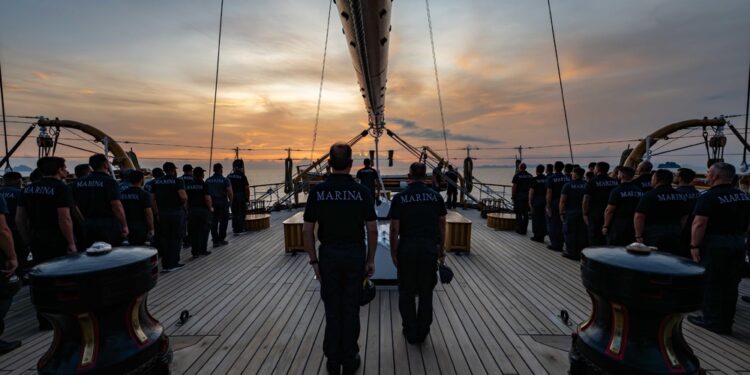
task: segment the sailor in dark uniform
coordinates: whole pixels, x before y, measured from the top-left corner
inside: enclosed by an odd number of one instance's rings
[[[423,342],[429,333],[433,315],[432,305],[433,289],[437,282],[437,260],[446,256],[443,248],[446,221],[445,217],[447,213],[444,202],[440,194],[426,187],[423,182],[426,174],[426,166],[421,163],[412,163],[409,172],[409,186],[393,198],[390,210],[390,245],[392,259],[398,271],[399,289],[399,308],[402,319],[403,331],[409,343],[416,344]],[[419,302],[418,309],[415,300],[418,296]]]
[[[439,162],[432,172],[431,181],[433,190],[434,190],[439,193],[441,190],[442,176],[441,176],[443,168],[443,163]]]
[[[692,183],[695,178],[696,174],[692,169],[686,168],[679,168],[677,173],[676,182],[677,186],[675,189],[686,197],[688,204],[688,217],[686,222],[680,235],[680,256],[690,258],[690,241],[693,218],[693,214],[696,203],[701,194]]]
[[[17,209],[18,200],[21,194],[22,181],[22,177],[20,173],[11,171],[3,174],[3,185],[0,189],[0,196],[5,200],[7,211],[5,215],[7,224],[13,236],[14,249],[18,263],[17,273],[20,277],[28,267],[28,257],[29,251],[26,243],[21,236],[15,221]]]
[[[528,203],[531,210],[532,227],[533,235],[531,238],[532,241],[543,243],[547,232],[547,221],[545,212],[546,202],[546,177],[544,174],[545,167],[540,163],[536,168],[536,176],[533,178],[529,193],[529,201]]]
[[[589,241],[589,246],[601,246],[606,245],[607,241],[606,236],[602,234],[602,227],[604,223],[604,216],[610,197],[610,192],[618,185],[618,181],[608,176],[609,164],[605,162],[598,162],[595,169],[596,175],[592,180],[587,183],[587,188],[583,203],[583,215],[588,228]]]
[[[128,243],[133,246],[141,246],[153,238],[155,229],[152,208],[151,195],[142,189],[144,178],[143,172],[134,169],[128,176],[130,186],[121,193],[120,197],[126,216],[129,230]]]
[[[563,174],[564,163],[558,160],[554,165],[555,173],[548,177],[546,181],[547,192],[546,201],[546,211],[549,222],[548,229],[550,240],[550,244],[547,248],[555,251],[562,251],[564,244],[562,221],[560,217],[559,202],[563,186],[571,180]]]
[[[547,164],[546,166],[545,175],[548,177],[554,174],[554,165],[552,164]]]
[[[120,171],[120,175],[121,179],[119,183],[118,184],[118,190],[121,192],[125,190],[130,187],[130,183],[128,178],[129,174],[134,170],[131,169],[124,169]]]
[[[653,165],[650,161],[646,160],[640,163],[637,168],[636,173],[638,176],[633,182],[640,185],[641,189],[645,193],[652,189],[652,173]]]
[[[621,166],[619,169],[618,176],[621,183],[611,191],[606,207],[601,234],[607,238],[607,244],[611,246],[626,246],[635,241],[634,219],[634,214],[643,193],[639,185],[633,182],[635,172],[631,167]]]
[[[189,215],[186,206],[185,208],[185,217],[182,229],[183,243],[183,248],[188,248],[191,244],[189,237]],[[186,186],[193,180],[193,166],[190,164],[184,164],[182,168],[184,174],[180,177]]]
[[[249,182],[245,174],[243,161],[239,159],[233,162],[233,172],[226,176],[231,183],[234,196],[231,205],[233,234],[238,235],[245,231],[245,219],[247,211],[247,205],[249,201]]]
[[[587,188],[587,184],[582,179],[585,172],[581,167],[573,169],[572,173],[573,179],[564,185],[561,194],[559,205],[560,216],[563,223],[563,229],[565,241],[565,249],[562,256],[571,259],[578,260],[580,257],[580,252],[586,247],[588,242],[587,229],[583,220],[582,205],[583,197]]]
[[[16,223],[23,238],[29,245],[33,258],[34,264],[44,263],[54,258],[76,253],[77,249],[73,232],[73,225],[70,213],[70,208],[73,204],[68,187],[62,180],[68,175],[64,159],[59,157],[43,157],[38,160],[37,165],[42,178],[24,188],[18,202],[16,217]],[[40,330],[51,330],[52,326],[46,319],[37,314]]]
[[[158,248],[162,258],[162,272],[170,272],[178,269],[184,265],[179,263],[182,240],[181,235],[181,226],[185,212],[184,207],[187,197],[183,180],[176,177],[176,165],[170,161],[163,164],[165,175],[155,180],[152,189],[152,207],[154,215],[158,217],[158,225],[157,229],[159,244]]]
[[[587,175],[589,173],[593,173],[595,176],[596,174],[595,170],[597,163],[595,162],[590,162],[588,165]]]
[[[735,176],[735,169],[731,164],[720,162],[714,164],[709,170],[706,178],[711,187],[696,202],[692,232],[691,254],[694,261],[702,263],[706,270],[704,275],[705,289],[702,316],[689,316],[688,321],[721,334],[731,334],[738,294],[738,287],[742,276],[745,247],[744,239],[750,224],[750,196],[730,184]]]
[[[359,169],[356,174],[356,178],[360,181],[361,184],[369,189],[372,193],[373,198],[376,198],[376,186],[379,179],[378,172],[371,167],[371,159],[367,158],[363,160],[364,168]]]
[[[328,359],[326,367],[329,373],[340,374],[343,366],[343,374],[353,374],[360,365],[359,347],[357,343],[360,332],[359,304],[365,278],[373,275],[375,253],[377,246],[377,228],[374,204],[369,190],[355,181],[350,174],[352,162],[352,148],[346,143],[337,143],[331,146],[329,162],[332,172],[323,183],[317,184],[310,191],[305,209],[303,229],[305,249],[321,286],[321,296],[325,306],[326,322],[323,344],[323,352]],[[320,242],[319,257],[316,253],[314,227],[318,224],[317,234]],[[365,245],[365,227],[367,231],[367,249]]]
[[[680,234],[687,218],[689,206],[685,195],[680,193],[672,187],[673,173],[665,169],[660,169],[653,173],[652,182],[653,189],[645,193],[638,204],[634,220],[636,241],[656,247],[661,251],[668,252],[676,255],[680,255]]]
[[[233,193],[232,186],[229,180],[223,176],[223,166],[219,163],[215,163],[213,167],[214,174],[205,181],[212,201],[213,213],[211,219],[211,236],[213,247],[217,247],[228,244],[226,237],[228,222],[230,204],[233,200]]]
[[[525,163],[520,163],[518,167],[519,171],[514,176],[512,180],[512,197],[514,210],[516,215],[516,232],[523,235],[526,235],[529,221],[529,190],[533,182],[534,177],[526,171],[527,167]]]
[[[164,176],[164,172],[162,168],[157,168],[153,169],[151,173],[152,179],[148,181],[144,184],[144,190],[150,194],[152,192],[152,188],[155,181],[157,179],[163,176]]]
[[[575,167],[574,165],[570,163],[566,163],[564,167],[563,174],[570,180],[572,180],[572,176],[573,170]]]
[[[8,224],[10,212],[7,206],[4,198],[0,197],[0,277],[5,281],[14,276],[19,264],[14,246],[13,234]],[[0,295],[0,337],[4,332],[5,325],[4,320],[11,306],[15,292],[11,293],[4,291]],[[21,341],[16,341],[9,342],[0,339],[0,355],[7,353],[21,346]],[[17,173],[15,172],[7,172],[6,176],[10,173]]]
[[[84,240],[81,247],[87,248],[95,242],[102,241],[118,247],[128,236],[129,230],[123,207],[121,203],[119,185],[116,180],[109,175],[110,166],[107,157],[102,154],[94,154],[89,159],[89,164],[94,171],[88,176],[74,182],[73,198],[84,219]]]
[[[212,203],[207,184],[203,181],[204,175],[204,171],[200,166],[194,169],[192,178],[186,181],[186,190],[188,197],[188,211],[189,217],[188,221],[189,225],[188,234],[189,232],[193,256],[209,255],[211,252],[207,250],[208,234],[210,229],[209,224],[212,208]]]
[[[452,165],[448,165],[448,171],[444,173],[447,180],[447,207],[454,210],[457,206],[458,196],[458,190],[457,186],[459,185],[459,175]],[[452,180],[453,184],[450,183]]]

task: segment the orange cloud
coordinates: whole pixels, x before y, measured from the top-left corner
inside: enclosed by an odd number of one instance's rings
[[[49,80],[49,76],[47,73],[40,71],[34,71],[33,74],[35,77],[41,80],[45,81]]]

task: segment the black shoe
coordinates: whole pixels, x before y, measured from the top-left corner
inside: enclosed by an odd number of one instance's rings
[[[361,365],[361,358],[359,354],[357,354],[352,360],[347,363],[343,365],[342,374],[345,375],[353,375]]]
[[[553,245],[548,245],[547,248],[548,249],[553,251],[560,252],[562,251],[562,249],[558,249],[552,246]]]
[[[750,296],[743,296],[741,297],[742,301],[743,301],[747,303],[750,303]]]
[[[185,266],[185,264],[178,263],[172,268],[174,269],[178,269]]]
[[[0,340],[0,355],[6,354],[7,353],[18,348],[22,345],[21,341],[14,341],[8,342],[6,341]]]
[[[718,334],[725,335],[731,335],[731,327],[727,328],[722,328],[715,324],[710,323],[705,321],[702,316],[688,316],[687,319],[690,323],[708,330]]]
[[[543,238],[541,239],[533,237],[530,238],[530,239],[535,242],[544,243],[544,239]]]
[[[200,254],[203,255],[208,255],[212,254],[212,252],[207,250],[205,251],[204,251]]]
[[[228,245],[229,243],[228,241],[224,240],[223,239],[220,243],[222,244],[220,245]]]
[[[326,367],[328,374],[332,374],[339,375],[341,374],[341,364],[338,363],[330,360],[327,360],[326,365]]]
[[[213,242],[213,246],[214,248],[222,246],[221,242]]]
[[[565,258],[577,261],[580,260],[580,256],[572,255],[564,252],[560,255]]]

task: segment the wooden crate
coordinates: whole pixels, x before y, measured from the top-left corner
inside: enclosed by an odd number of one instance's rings
[[[299,212],[291,217],[283,221],[285,248],[285,253],[291,253],[300,251],[304,251],[303,228],[304,221],[303,218],[303,212]]]
[[[516,230],[516,223],[515,214],[505,213],[489,213],[487,216],[487,226],[496,230]]]
[[[270,214],[252,214],[246,215],[245,222],[245,230],[250,231],[256,231],[269,228],[270,226]]]
[[[471,237],[472,221],[459,213],[454,211],[449,211],[446,217],[446,229],[445,242],[444,246],[447,251],[455,251],[470,252],[471,244]]]

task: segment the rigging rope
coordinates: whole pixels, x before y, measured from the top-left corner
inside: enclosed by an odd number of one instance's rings
[[[223,8],[224,0],[221,0],[220,11],[220,18],[218,38],[217,55],[216,63],[215,84],[213,107],[212,119],[211,136],[210,144],[209,163],[209,168],[211,168],[213,153],[214,143],[215,127],[216,111],[217,99],[220,58],[221,40],[223,21]]]
[[[313,137],[311,151],[310,155],[310,159],[313,159],[316,144],[319,119],[322,96],[323,85],[324,81],[324,77],[326,64],[327,50],[329,35],[331,12],[333,0],[329,1],[329,3],[327,22],[326,33],[324,45],[324,49],[322,66],[320,82],[317,105],[315,120]]]
[[[559,60],[558,50],[556,42],[556,38],[555,34],[551,8],[550,0],[547,0],[549,12],[553,41],[554,49],[556,60],[559,83],[561,92],[562,102],[564,112],[564,116],[568,141],[571,163],[575,162],[574,161],[569,125],[566,106],[561,75]]]
[[[747,142],[748,134],[748,118],[750,118],[750,65],[749,63],[748,82],[748,88],[746,102],[745,126],[744,133],[744,137]],[[747,148],[743,148],[743,164],[746,170],[747,168]],[[7,140],[6,143],[7,145]]]
[[[449,153],[446,128],[444,114],[438,71],[433,31],[430,8],[429,4],[429,0],[425,0],[428,23],[429,32],[432,54],[436,84],[442,128],[442,130],[445,147],[446,158],[449,158]]]
[[[5,145],[5,154],[8,155],[9,151],[8,147],[7,128],[5,111],[4,100],[4,93],[2,77],[2,73],[1,64],[0,65],[0,102],[2,109],[2,113],[3,127],[5,135],[4,137]],[[8,159],[8,164],[10,167],[10,162]]]

